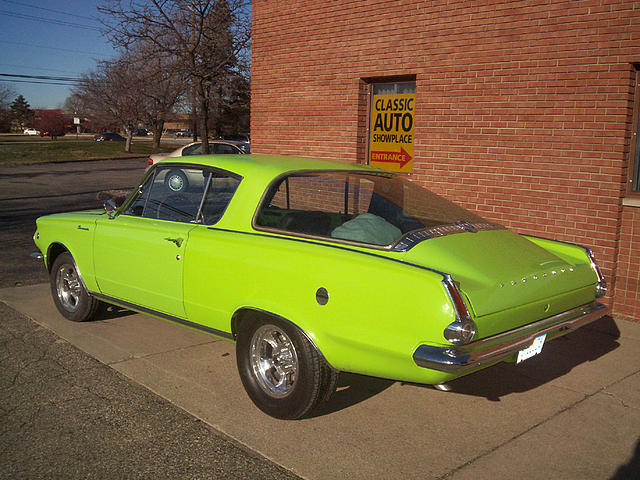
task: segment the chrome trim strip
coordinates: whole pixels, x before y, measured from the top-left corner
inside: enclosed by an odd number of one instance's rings
[[[594,302],[512,330],[462,346],[439,347],[428,345],[420,345],[413,354],[414,361],[418,366],[449,373],[463,374],[475,369],[501,361],[530,345],[537,336],[547,333],[547,340],[563,335],[595,321],[607,314],[610,310],[606,305]]]
[[[177,323],[227,339],[234,340],[233,334],[192,322],[185,319],[160,312],[144,307],[125,301],[118,299],[96,292],[89,292],[90,295],[102,301],[113,304],[145,314],[161,318],[162,319]]]
[[[460,221],[453,224],[448,224],[435,226],[412,231],[408,233],[395,243],[391,249],[392,251],[405,252],[409,250],[419,243],[428,239],[460,233],[475,233],[479,231],[498,230],[506,230],[506,227],[498,224],[487,222],[483,222],[473,223],[464,221]]]

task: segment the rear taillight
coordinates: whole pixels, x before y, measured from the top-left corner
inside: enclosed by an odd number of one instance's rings
[[[447,326],[443,333],[445,338],[450,342],[455,344],[462,345],[470,343],[476,335],[477,331],[476,325],[470,317],[470,315],[461,293],[451,277],[447,275],[444,281],[443,279],[443,284],[455,309],[456,315],[456,320]]]
[[[465,303],[459,290],[449,275],[443,282],[443,283],[455,308],[456,312],[456,317],[460,319],[469,317],[469,313]]]
[[[149,166],[153,165],[153,160],[150,158],[148,158],[148,162],[147,162]]]
[[[596,292],[596,298],[600,298],[606,295],[607,289],[607,285],[603,275],[595,260],[595,257],[591,249],[587,248],[586,250],[592,267],[596,274],[598,279],[598,284]]]

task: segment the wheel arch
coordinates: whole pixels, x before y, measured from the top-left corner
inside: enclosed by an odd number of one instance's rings
[[[50,273],[53,264],[58,256],[63,253],[69,253],[73,259],[73,256],[67,247],[63,244],[59,242],[54,242],[49,245],[47,249],[46,260],[46,265],[47,269]]]
[[[46,267],[50,275],[51,273],[52,267],[56,260],[60,255],[64,253],[68,253],[72,261],[84,290],[87,292],[89,292],[83,277],[82,273],[77,264],[75,258],[69,249],[63,244],[59,242],[52,242],[47,249]]]
[[[287,324],[295,328],[301,332],[310,343],[319,356],[330,366],[330,364],[312,337],[303,329],[294,322],[280,315],[255,307],[241,307],[234,312],[231,319],[231,330],[234,340],[236,339],[241,323],[247,321],[260,318],[269,318],[277,320]]]

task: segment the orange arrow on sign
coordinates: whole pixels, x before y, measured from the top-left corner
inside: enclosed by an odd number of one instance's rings
[[[404,167],[412,158],[410,154],[404,150],[405,149],[401,146],[400,152],[374,151],[371,152],[371,161],[389,163],[396,163],[400,164],[400,168]]]

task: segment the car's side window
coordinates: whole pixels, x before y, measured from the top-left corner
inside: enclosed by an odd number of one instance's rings
[[[196,222],[204,190],[211,174],[200,169],[183,167],[169,166],[159,168],[155,175],[145,207],[143,217],[182,222]]]
[[[182,152],[182,156],[196,155],[200,155],[202,152],[202,145],[201,143],[197,143],[190,146],[184,148]]]
[[[200,219],[204,224],[211,225],[215,223],[221,218],[238,186],[240,182],[239,178],[228,176],[221,173],[217,172],[212,175],[209,187],[207,190],[200,215]]]
[[[298,174],[287,177],[272,191],[269,201],[260,211],[256,223],[262,226],[311,235],[330,237],[335,229],[355,216],[368,212],[373,190],[373,182],[367,179],[351,178],[346,174],[334,175]]]
[[[214,144],[214,153],[217,154],[237,154],[240,152],[236,148],[230,145],[224,144]]]
[[[141,216],[143,215],[145,205],[147,201],[153,180],[153,175],[151,175],[143,185],[138,188],[138,193],[131,203],[127,207],[122,213],[126,215]]]
[[[139,192],[121,214],[138,216],[153,219],[205,224],[210,225],[215,223],[220,219],[240,182],[240,177],[228,175],[221,172],[190,167],[174,166],[161,166],[147,180],[144,185],[139,188]]]

